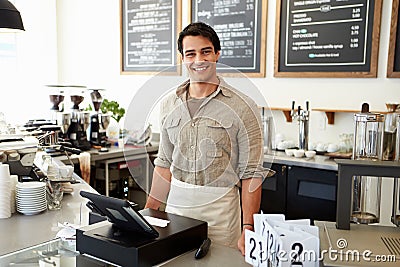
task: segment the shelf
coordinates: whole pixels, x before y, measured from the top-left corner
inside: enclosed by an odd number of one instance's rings
[[[331,125],[333,125],[335,120],[335,113],[357,113],[361,112],[359,110],[341,109],[333,109],[317,108],[313,108],[312,111],[325,112],[327,119],[327,123]],[[271,107],[270,110],[274,110],[281,111],[283,112],[287,122],[292,122],[291,111],[291,109],[289,108]],[[372,111],[372,113],[376,113],[385,114],[389,112],[387,111]],[[296,108],[295,113],[297,110]]]
[[[344,110],[332,109],[314,108],[313,111],[325,112],[328,121],[327,122],[327,123],[332,125],[334,124],[335,114],[335,113],[339,112],[346,113],[356,113],[360,111],[356,110]]]
[[[292,122],[292,118],[290,114],[291,113],[291,109],[289,108],[281,108],[271,107],[270,110],[278,110],[283,112],[287,122]]]
[[[361,111],[359,110],[350,110],[342,109],[344,110],[336,109],[331,109],[317,108],[313,108],[312,111],[316,111],[325,112],[326,115],[328,120],[328,124],[334,124],[335,113],[339,113],[337,112],[344,113],[358,113]],[[389,112],[387,111],[371,111],[371,113],[375,113],[386,114]]]

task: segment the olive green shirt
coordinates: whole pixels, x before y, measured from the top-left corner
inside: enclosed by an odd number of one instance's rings
[[[231,187],[239,183],[239,179],[256,178],[265,178],[269,172],[263,168],[263,138],[261,118],[257,106],[253,100],[230,86],[219,76],[220,83],[216,91],[206,98],[191,119],[186,103],[189,80],[179,86],[175,92],[167,96],[161,104],[160,116],[161,125],[160,129],[161,133],[159,152],[155,162],[156,166],[170,169],[174,178],[184,182],[203,186],[226,187]]]

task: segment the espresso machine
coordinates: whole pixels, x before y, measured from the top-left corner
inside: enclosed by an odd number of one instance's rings
[[[299,105],[296,113],[295,108],[295,101],[292,101],[291,116],[293,120],[297,120],[299,124],[299,149],[307,150],[308,149],[309,129],[309,120],[310,114],[309,107],[309,103],[310,102],[306,101],[306,108],[304,111]]]
[[[111,115],[107,114],[103,114],[100,109],[103,99],[102,95],[99,93],[104,89],[90,89],[93,91],[90,93],[94,109],[94,114],[90,118],[90,143],[94,146],[101,146],[102,150],[104,151],[108,150],[105,148],[108,146],[107,137],[106,131],[110,123]]]

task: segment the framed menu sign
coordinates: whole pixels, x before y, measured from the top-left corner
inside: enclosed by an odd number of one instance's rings
[[[299,0],[277,0],[277,17],[275,43],[275,54],[274,77],[377,77],[377,67],[380,21],[381,16],[382,0]]]
[[[240,72],[250,77],[265,77],[265,56],[267,1],[257,0],[231,0],[227,1],[213,0],[207,1],[191,0],[191,21],[196,22],[200,21],[211,25],[217,33],[221,42],[221,56],[217,68],[219,73],[225,76],[235,76]]]
[[[389,51],[388,56],[387,77],[390,78],[400,78],[400,25],[399,27],[400,21],[399,0],[393,0],[392,5],[391,28],[390,32]]]
[[[121,16],[121,74],[153,74],[161,72],[167,74],[180,74],[181,70],[177,63],[178,59],[176,40],[181,27],[181,0],[165,0],[161,1],[155,0],[121,0],[120,4]]]

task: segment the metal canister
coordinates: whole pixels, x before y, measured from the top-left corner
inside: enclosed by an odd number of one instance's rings
[[[384,114],[365,112],[355,114],[355,127],[353,149],[353,160],[382,160],[382,149],[384,125],[384,119],[385,121]],[[351,221],[364,224],[375,223],[379,223],[381,196],[381,177],[359,176],[353,176],[353,195]]]
[[[353,159],[358,160],[366,159],[369,160],[382,160],[382,145],[383,141],[384,121],[385,119],[383,114],[365,112],[367,113],[359,113],[355,114],[354,118],[355,122],[355,127],[353,149]]]
[[[268,154],[272,152],[272,145],[273,127],[273,118],[270,116],[265,116],[265,114],[262,118],[263,128],[264,150],[264,152]]]

